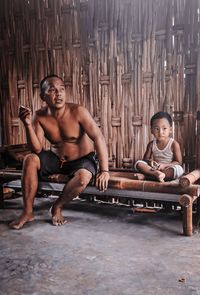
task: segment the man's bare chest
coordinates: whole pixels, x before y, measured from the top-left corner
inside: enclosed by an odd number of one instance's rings
[[[52,119],[48,120],[45,120],[42,124],[43,129],[46,137],[53,143],[64,141],[71,142],[75,142],[79,140],[82,136],[84,132],[79,122],[77,122],[73,120],[59,120]]]

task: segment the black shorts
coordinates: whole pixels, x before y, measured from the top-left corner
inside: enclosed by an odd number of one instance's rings
[[[92,152],[78,159],[68,162],[62,162],[58,156],[50,150],[46,150],[48,151],[42,151],[41,153],[37,154],[40,160],[40,163],[41,167],[39,172],[39,176],[43,179],[52,174],[62,174],[66,175],[70,177],[73,177],[76,171],[80,169],[85,169],[91,172],[94,179],[95,174],[97,173],[98,167],[98,161],[95,152]]]

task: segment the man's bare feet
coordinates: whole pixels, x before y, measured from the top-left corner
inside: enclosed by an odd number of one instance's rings
[[[68,222],[67,221],[62,215],[61,212],[61,208],[52,206],[50,210],[50,211],[52,215],[52,223],[54,226],[58,226],[63,225]]]
[[[11,229],[15,229],[17,230],[21,229],[24,225],[25,223],[30,222],[34,220],[34,216],[33,213],[22,213],[22,215],[16,220],[15,220],[9,224],[9,226]]]

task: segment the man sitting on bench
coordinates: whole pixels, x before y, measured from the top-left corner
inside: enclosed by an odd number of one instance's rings
[[[10,223],[11,229],[21,229],[25,223],[34,220],[33,207],[34,201],[38,188],[38,177],[47,177],[53,174],[62,174],[68,176],[68,180],[63,190],[62,194],[55,202],[51,209],[52,219],[53,225],[63,225],[66,221],[61,212],[64,205],[83,192],[86,187],[95,176],[97,172],[96,181],[96,185],[99,190],[104,191],[107,189],[109,177],[108,168],[108,156],[106,144],[103,135],[88,111],[82,106],[72,103],[67,102],[65,86],[63,80],[55,74],[44,78],[40,83],[41,99],[46,102],[46,106],[36,111],[33,122],[31,112],[29,108],[21,106],[19,112],[19,116],[25,127],[28,143],[33,153],[26,156],[23,163],[22,188],[24,207],[22,214],[18,219]],[[43,150],[44,136],[48,139],[51,144],[51,150]],[[95,152],[97,153],[99,164],[99,169],[98,165]]]

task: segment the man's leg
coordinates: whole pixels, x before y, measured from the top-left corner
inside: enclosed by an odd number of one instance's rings
[[[62,217],[61,211],[64,205],[64,204],[68,203],[74,198],[83,192],[86,187],[90,181],[92,177],[92,173],[89,171],[85,169],[79,169],[75,174],[73,178],[68,181],[63,190],[62,194],[56,201],[53,206],[51,210],[52,216],[52,221],[53,225],[62,225],[67,222],[66,221],[63,216]]]
[[[25,223],[34,220],[33,209],[33,205],[35,196],[37,192],[38,186],[38,171],[40,168],[40,161],[37,155],[33,154],[29,154],[24,160],[23,166],[22,183],[22,190],[24,207],[21,216],[16,220],[10,223],[10,228],[17,229],[18,229],[22,228]]]

